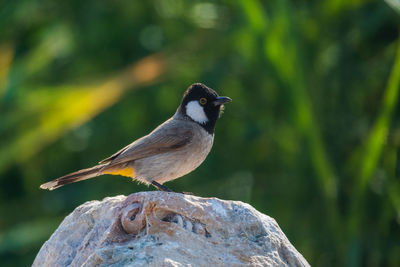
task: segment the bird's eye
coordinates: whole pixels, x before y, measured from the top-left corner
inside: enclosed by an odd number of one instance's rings
[[[205,98],[201,98],[199,101],[199,102],[201,105],[205,105],[207,103],[207,99]]]

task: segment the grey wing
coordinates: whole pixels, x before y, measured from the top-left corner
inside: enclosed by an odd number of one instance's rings
[[[191,125],[186,123],[183,121],[178,122],[170,120],[156,128],[152,133],[137,140],[101,162],[99,163],[109,163],[113,165],[123,163],[158,154],[180,149],[189,143],[190,143],[193,137],[193,129]]]
[[[118,151],[112,155],[106,158],[99,162],[99,164],[102,164],[111,162],[113,160],[126,150],[130,148],[134,143],[132,143],[123,148]]]

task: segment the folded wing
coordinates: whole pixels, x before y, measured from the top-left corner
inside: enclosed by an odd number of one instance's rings
[[[178,123],[172,120],[168,120],[168,121],[156,128],[152,133],[137,140],[136,141],[120,150],[111,156],[98,163],[103,164],[109,163],[107,166],[111,166],[139,159],[174,150],[182,149],[186,145],[191,142],[193,135],[192,125],[189,123]]]

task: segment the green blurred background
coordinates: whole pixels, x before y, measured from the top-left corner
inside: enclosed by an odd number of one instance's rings
[[[0,266],[29,266],[43,243],[73,209],[86,201],[147,190],[155,190],[118,176],[105,176],[64,187],[52,192],[40,190],[39,184],[75,170],[93,165],[135,139],[147,133],[174,113],[184,91],[191,83],[202,82],[233,99],[217,124],[214,147],[207,159],[196,171],[166,185],[176,191],[189,191],[200,196],[211,196],[248,202],[260,211],[274,217],[293,244],[313,266],[400,266],[400,109],[398,95],[400,76],[399,1],[358,0],[294,1],[283,0],[199,1],[169,0],[134,1],[76,0],[61,1],[16,0],[0,2]]]

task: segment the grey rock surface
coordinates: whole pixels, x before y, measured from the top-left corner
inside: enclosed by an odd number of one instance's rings
[[[154,191],[136,193],[131,195],[106,198],[102,201],[90,201],[80,206],[67,216],[58,228],[40,250],[32,266],[175,266],[310,266],[307,262],[288,240],[274,219],[259,212],[246,203],[235,201],[226,201],[213,198],[205,198],[175,193]]]

